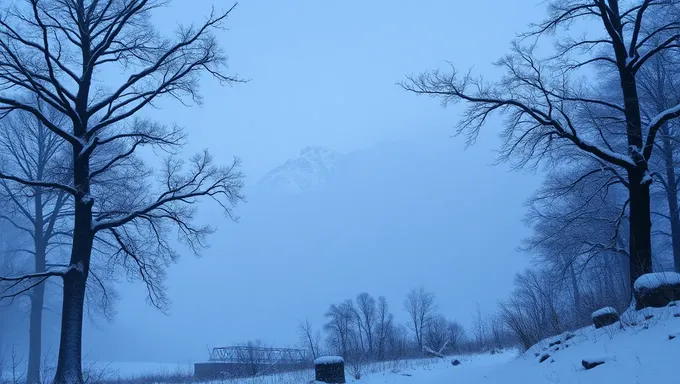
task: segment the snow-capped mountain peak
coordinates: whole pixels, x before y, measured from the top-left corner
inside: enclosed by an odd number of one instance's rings
[[[337,161],[341,155],[329,148],[309,146],[302,149],[299,156],[289,160],[280,166],[275,168],[264,176],[258,183],[258,188],[270,192],[289,194],[298,194],[303,192],[317,189],[325,184],[335,168]]]

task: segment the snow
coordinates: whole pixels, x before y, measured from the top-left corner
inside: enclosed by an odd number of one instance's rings
[[[647,132],[652,127],[659,125],[660,122],[667,120],[669,116],[671,117],[675,115],[680,114],[680,104],[663,111],[652,118],[648,124]]]
[[[648,172],[650,171],[645,171],[644,175],[641,181],[640,182],[641,185],[650,184],[654,181],[653,180],[651,174]]]
[[[657,288],[663,285],[671,285],[680,284],[680,273],[674,272],[662,272],[658,273],[651,273],[640,276],[634,283],[634,289],[637,291],[644,289],[648,290]]]
[[[613,314],[618,316],[618,312],[613,308],[611,307],[606,307],[598,310],[592,313],[592,318],[594,319],[597,317],[599,317],[610,314]]]
[[[340,363],[344,363],[344,359],[342,357],[338,356],[324,356],[318,358],[314,360],[314,364],[317,365],[336,364]]]
[[[600,146],[584,138],[578,137],[579,140],[585,145],[593,148],[597,148],[600,152],[610,157],[629,164],[629,165],[634,166],[636,165],[632,157],[610,150],[606,147]]]
[[[625,384],[648,383],[670,383],[678,381],[677,358],[680,354],[680,308],[674,305],[663,308],[646,308],[640,311],[630,309],[622,314],[624,327],[611,327],[596,329],[590,326],[541,341],[522,354],[515,351],[506,351],[497,354],[467,355],[456,355],[441,359],[437,358],[386,362],[371,364],[363,367],[360,381],[353,378],[351,364],[346,364],[347,383],[364,384],[445,384],[455,383],[478,384],[585,384],[608,383]],[[296,384],[313,382],[314,372],[310,370],[244,379],[220,380],[209,384]],[[142,366],[119,369],[131,377],[134,369],[142,373]],[[587,363],[606,362],[587,371],[582,364]],[[536,357],[550,353],[550,358],[540,363]],[[453,359],[461,360],[461,364],[457,366],[450,364]],[[191,372],[191,365],[185,365],[184,373]],[[116,364],[108,364],[108,370],[116,370]],[[145,367],[144,374],[148,375],[154,372]],[[167,373],[176,373],[169,364]],[[159,380],[157,384],[165,384]]]

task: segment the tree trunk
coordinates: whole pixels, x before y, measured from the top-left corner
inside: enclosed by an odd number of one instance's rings
[[[42,315],[44,303],[45,289],[45,284],[42,283],[32,289],[31,294],[30,324],[29,327],[29,354],[26,380],[27,384],[39,384],[41,380],[42,340]],[[41,273],[46,271],[46,246],[44,236],[44,227],[42,192],[41,188],[34,188],[34,207],[35,211],[34,230],[34,252],[35,250],[34,268],[36,273]],[[37,176],[41,179],[42,173],[40,168]]]
[[[672,248],[674,259],[674,266],[676,271],[680,272],[680,213],[678,209],[678,194],[677,177],[675,171],[674,150],[670,135],[668,124],[664,124],[661,131],[663,150],[662,155],[663,155],[666,171],[666,181],[665,190],[668,202],[669,210],[669,218],[671,229]]]
[[[627,52],[619,47],[616,51],[622,90],[626,122],[626,133],[630,154],[635,165],[627,169],[629,185],[629,208],[630,234],[629,243],[630,265],[630,279],[632,288],[636,279],[644,274],[652,272],[650,189],[651,180],[648,170],[648,160],[643,156],[645,139],[643,137],[639,99],[635,75],[627,66]],[[614,1],[611,3],[618,9],[618,2]],[[622,28],[619,24],[618,31]]]
[[[69,268],[63,279],[63,303],[59,353],[54,384],[83,384],[82,365],[82,330],[86,283],[88,277],[94,236],[92,229],[92,207],[94,202],[90,195],[89,160],[79,155],[82,148],[74,148],[74,184],[79,193],[75,200],[74,226],[72,247]]]
[[[30,323],[29,334],[29,351],[27,373],[26,380],[27,384],[37,384],[41,383],[42,338],[42,319],[45,291],[45,284],[43,283],[33,288],[31,295]],[[45,268],[45,255],[44,248],[41,247],[36,249],[36,272],[43,272]]]
[[[628,171],[630,198],[630,276],[631,287],[633,287],[635,280],[642,275],[652,271],[651,236],[650,190],[648,182],[643,183],[643,172],[637,169],[632,169]]]
[[[59,352],[57,367],[54,384],[83,384],[82,365],[82,326],[85,292],[86,283],[84,274],[74,268],[64,277],[63,300],[61,332]]]
[[[571,287],[572,285],[573,299],[573,311],[577,314],[579,321],[582,313],[582,306],[581,308],[582,301],[581,296],[580,289],[578,285],[578,280],[574,268],[573,263],[569,263],[568,272],[569,272]]]

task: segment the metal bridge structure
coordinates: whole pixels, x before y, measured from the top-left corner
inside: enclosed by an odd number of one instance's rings
[[[237,346],[217,347],[212,349],[209,354],[209,361],[204,363],[194,363],[194,377],[202,379],[217,379],[256,376],[278,372],[284,372],[302,369],[310,368],[311,362],[305,355],[305,351],[301,349],[285,348],[274,348],[247,345],[243,346]]]
[[[270,364],[293,364],[306,363],[305,355],[305,351],[301,349],[285,348],[276,348],[249,346],[230,346],[226,347],[214,347],[210,353],[209,361],[213,362],[234,363],[247,363]]]

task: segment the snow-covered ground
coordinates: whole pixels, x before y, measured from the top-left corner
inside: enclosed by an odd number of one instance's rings
[[[426,359],[373,364],[365,367],[359,380],[352,377],[352,367],[346,366],[347,383],[368,384],[444,384],[457,383],[476,384],[483,383],[494,384],[605,383],[628,384],[641,383],[648,384],[680,382],[680,369],[676,366],[680,352],[680,306],[674,305],[660,309],[630,310],[622,315],[622,322],[598,329],[591,326],[542,341],[523,354],[512,351],[491,355],[455,356],[445,359]],[[129,379],[133,377],[155,375],[161,376],[180,375],[187,377],[191,374],[192,366],[188,364],[109,363],[84,366],[106,374],[107,379]],[[214,382],[213,384],[296,384],[309,383],[313,378],[313,371],[303,371],[277,375]],[[582,360],[605,362],[601,365],[586,371],[582,365]],[[454,367],[450,361],[455,358],[462,363]]]

